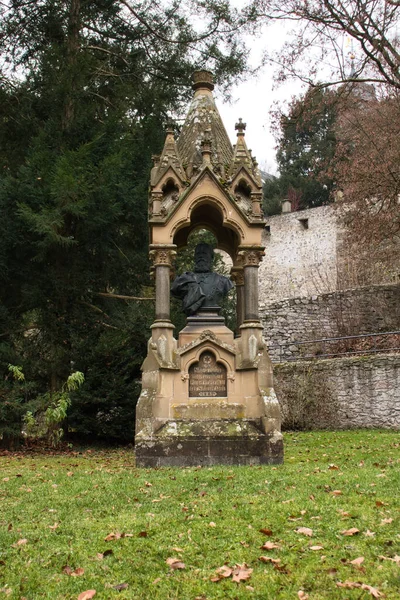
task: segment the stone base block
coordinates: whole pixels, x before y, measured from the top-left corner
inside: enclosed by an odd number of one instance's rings
[[[266,434],[261,430],[256,422],[244,420],[223,420],[194,422],[180,421],[168,421],[152,437],[137,435],[135,447],[136,455],[136,463],[138,467],[182,466],[215,465],[238,465],[281,464],[283,460],[283,442],[281,433],[277,431]]]

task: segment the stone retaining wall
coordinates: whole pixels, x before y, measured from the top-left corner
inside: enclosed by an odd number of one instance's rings
[[[400,330],[400,284],[390,284],[386,285],[372,286],[306,297],[288,299],[266,305],[260,307],[260,315],[264,328],[264,336],[270,349],[270,355],[273,362],[295,358],[308,353],[325,353],[323,347],[298,346],[293,342],[332,337],[336,337],[388,331]],[[289,344],[280,350],[275,347],[283,344]]]
[[[297,426],[308,428],[325,426],[332,428],[383,428],[400,429],[400,354],[385,354],[385,355],[283,363],[274,367],[274,384],[282,409],[284,427],[291,428]]]

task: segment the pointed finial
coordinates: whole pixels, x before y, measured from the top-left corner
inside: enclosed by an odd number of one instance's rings
[[[246,128],[246,123],[243,123],[241,118],[240,117],[238,123],[235,124],[235,130],[239,131],[238,132],[237,136],[241,135],[244,135],[244,132]]]

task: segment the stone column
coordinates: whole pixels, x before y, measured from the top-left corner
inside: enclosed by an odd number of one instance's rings
[[[155,288],[156,292],[155,313],[155,321],[170,322],[170,272],[173,260],[176,253],[176,245],[150,245],[150,256],[153,262],[155,273]]]
[[[244,323],[244,310],[245,306],[244,301],[244,274],[242,266],[234,266],[231,271],[231,278],[234,282],[236,286],[236,333],[239,337],[241,334],[240,326]]]
[[[244,280],[244,322],[259,322],[258,303],[258,267],[264,253],[264,249],[261,247],[254,247],[240,251],[243,260]]]
[[[173,337],[173,333],[174,327],[170,320],[170,273],[173,259],[176,253],[176,245],[151,244],[150,247],[150,257],[152,258],[155,272],[156,301],[155,306],[155,321],[151,327],[152,333],[151,344],[151,348],[157,352],[160,362],[164,368],[176,368],[174,361],[176,342]]]
[[[264,343],[262,337],[263,327],[259,320],[258,309],[258,267],[264,253],[264,248],[260,246],[242,247],[238,249],[242,260],[244,275],[244,323],[241,325],[240,348],[242,363],[241,364],[242,368],[258,368],[258,364],[264,348]]]

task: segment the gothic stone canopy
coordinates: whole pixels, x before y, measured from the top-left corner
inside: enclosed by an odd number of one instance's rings
[[[234,260],[238,257],[239,247],[261,246],[261,234],[264,224],[261,211],[262,183],[256,160],[247,147],[245,139],[245,125],[240,118],[236,126],[238,143],[232,147],[214,100],[212,77],[208,71],[197,71],[193,77],[194,96],[179,137],[175,141],[173,128],[168,128],[162,155],[154,157],[154,165],[151,173],[149,210],[150,216],[151,244],[175,245],[179,248],[186,245],[188,236],[195,229],[205,227],[212,230],[218,241],[218,247],[228,252]]]

